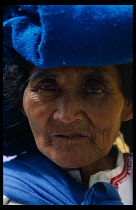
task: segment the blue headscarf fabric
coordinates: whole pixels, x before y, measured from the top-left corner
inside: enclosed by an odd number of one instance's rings
[[[132,61],[133,57],[133,5],[9,5],[4,7],[4,30],[3,39],[4,45],[14,49],[30,62],[41,68],[49,68],[63,66],[96,66],[113,65],[125,63]]]
[[[4,188],[3,193],[9,198],[19,203],[27,205],[123,205],[123,204],[117,191],[113,186],[109,184],[104,182],[100,182],[96,183],[88,190],[87,190],[80,184],[73,179],[68,173],[68,172],[62,169],[42,154],[38,151],[34,153],[30,152],[20,155],[16,158],[10,161],[4,163]]]

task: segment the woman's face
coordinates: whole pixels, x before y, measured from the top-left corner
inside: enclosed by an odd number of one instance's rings
[[[93,163],[97,160],[108,154],[118,134],[122,120],[126,121],[131,116],[128,116],[128,106],[123,97],[120,88],[120,77],[118,72],[114,66],[105,66],[103,67],[64,67],[48,69],[44,70],[36,67],[32,70],[30,79],[28,85],[25,90],[23,98],[23,106],[24,112],[28,119],[35,139],[36,144],[39,150],[46,156],[61,167],[70,168],[79,168]]]

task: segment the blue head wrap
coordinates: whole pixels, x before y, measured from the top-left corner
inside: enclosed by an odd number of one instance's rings
[[[4,34],[3,39],[4,45],[14,49],[29,61],[41,68],[49,68],[63,66],[94,66],[113,65],[125,63],[132,61],[133,57],[133,45],[132,41],[133,25],[133,5],[9,5],[11,7],[5,8],[4,23]]]

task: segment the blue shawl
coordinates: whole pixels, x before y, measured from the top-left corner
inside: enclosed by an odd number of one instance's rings
[[[10,161],[4,163],[4,195],[13,200],[19,203],[27,205],[123,205],[120,199],[119,195],[117,191],[113,186],[109,184],[104,182],[100,182],[96,183],[87,191],[81,184],[77,182],[69,175],[67,171],[63,170],[45,156],[38,151],[36,152],[31,152],[20,155],[16,158]]]

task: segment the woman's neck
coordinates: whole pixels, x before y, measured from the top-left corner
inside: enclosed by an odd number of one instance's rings
[[[104,157],[96,161],[92,164],[88,166],[83,167],[79,169],[81,174],[82,182],[82,184],[87,190],[88,188],[90,176],[95,174],[100,171],[104,171],[108,169],[110,169],[110,170],[115,168],[116,167],[117,157],[118,152],[116,147],[113,147],[107,156]]]

